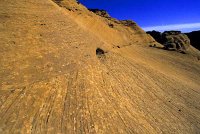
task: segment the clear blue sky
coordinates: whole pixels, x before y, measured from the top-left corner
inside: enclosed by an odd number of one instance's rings
[[[169,30],[172,28],[174,28],[170,30],[178,30],[187,31],[196,30],[200,30],[200,0],[78,0],[88,8],[94,8],[103,9],[107,10],[112,17],[122,20],[125,19],[129,19],[133,20],[139,24],[140,26],[146,30],[151,30],[155,29],[160,31]],[[160,27],[163,26],[165,27]]]

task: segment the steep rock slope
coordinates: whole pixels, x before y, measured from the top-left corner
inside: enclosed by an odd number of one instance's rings
[[[199,133],[200,127],[200,82],[200,63],[196,58],[190,55],[183,55],[179,53],[172,52],[146,47],[154,40],[144,33],[140,34],[142,30],[135,30],[129,27],[124,28],[121,24],[114,23],[115,30],[107,25],[109,21],[88,11],[86,8],[72,0],[66,1],[61,1],[74,6],[60,6],[49,0],[36,0],[32,1],[22,0],[0,0],[0,7],[0,74],[0,133],[107,133]],[[70,12],[66,7],[70,8]],[[120,47],[112,47],[116,45]]]
[[[156,42],[155,41],[152,37],[148,35],[135,23],[133,24],[135,25],[128,25],[134,23],[129,23],[132,21],[120,21],[111,17],[110,16],[106,11],[98,11],[96,10],[97,15],[90,11],[82,5],[81,4],[76,2],[76,0],[63,0],[58,2],[54,1],[61,7],[62,7],[67,14],[80,25],[88,30],[93,34],[104,41],[105,44],[110,44],[105,47],[110,47],[104,49],[110,49],[117,46],[123,46],[132,45],[133,43],[139,45],[147,45],[150,43]],[[105,12],[105,16],[99,14],[97,13],[102,13],[100,12]],[[114,27],[110,27],[111,24]],[[140,39],[143,38],[143,40]]]

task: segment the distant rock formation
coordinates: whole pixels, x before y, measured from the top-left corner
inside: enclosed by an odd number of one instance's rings
[[[172,49],[184,51],[188,49],[190,45],[190,39],[186,36],[188,35],[183,34],[179,31],[167,31],[163,33],[162,36],[162,37],[164,44],[163,44],[166,49]]]
[[[186,34],[181,33],[181,31],[166,31],[163,33],[155,31],[153,31],[149,32],[151,31],[147,32],[149,34],[158,42],[162,44],[163,44],[165,49],[172,49],[180,51],[184,51],[188,49],[190,45],[190,40],[187,36]]]
[[[194,31],[189,33],[185,33],[189,38],[192,46],[193,46],[199,50],[200,50],[200,30],[198,31]]]

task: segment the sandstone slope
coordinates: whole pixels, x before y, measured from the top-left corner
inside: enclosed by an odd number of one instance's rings
[[[71,133],[178,133],[183,134],[200,133],[200,61],[194,56],[148,47],[149,44],[156,43],[153,39],[135,24],[135,27],[124,26],[124,22],[99,16],[89,11],[83,6],[72,0],[64,0],[56,3],[50,0],[36,0],[32,1],[22,0],[0,0],[0,7],[0,85],[0,133]],[[96,48],[100,48],[105,51],[96,55]],[[111,22],[114,27],[108,26]]]

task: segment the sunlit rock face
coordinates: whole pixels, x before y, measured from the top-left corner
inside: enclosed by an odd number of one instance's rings
[[[13,134],[17,133],[28,134],[117,134],[144,134],[148,133],[152,134],[163,133],[170,134],[174,133],[179,134],[198,134],[200,129],[200,64],[195,55],[199,53],[191,45],[189,50],[190,54],[181,54],[174,51],[166,51],[162,49],[163,45],[159,44],[155,40],[132,21],[122,21],[115,19],[100,16],[90,11],[81,4],[73,0],[62,0],[58,1],[44,0],[0,0],[0,34],[0,134]],[[157,47],[148,47],[151,43]]]
[[[98,9],[88,9],[88,10],[93,12],[98,15],[102,17],[108,18],[112,18],[111,17],[108,13],[107,11]]]

